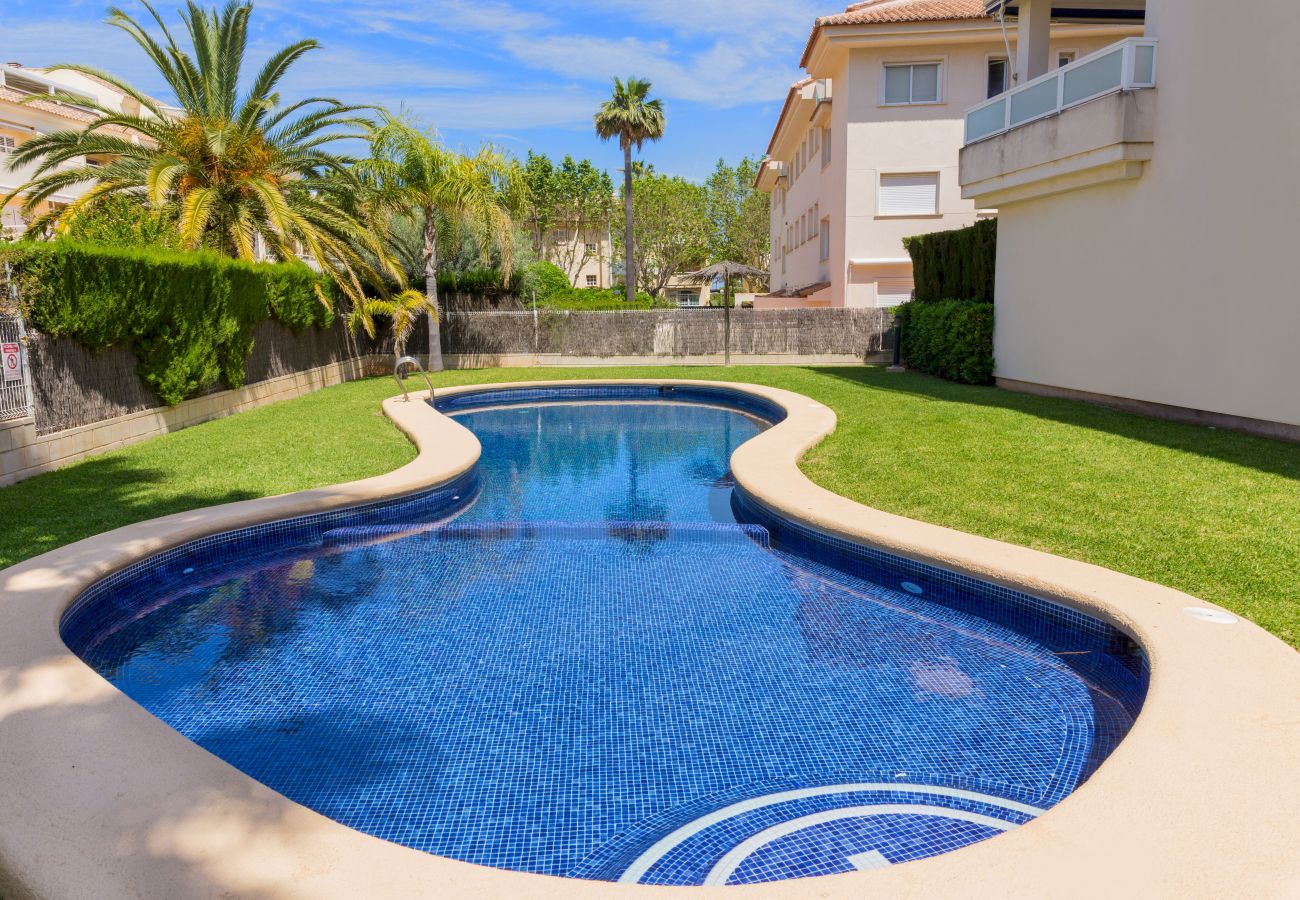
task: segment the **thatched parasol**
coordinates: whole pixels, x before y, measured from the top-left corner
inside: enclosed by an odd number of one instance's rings
[[[724,365],[730,365],[730,314],[733,302],[731,287],[732,277],[749,278],[768,278],[769,272],[748,265],[732,261],[720,261],[684,276],[685,280],[708,283],[722,277],[724,284]]]

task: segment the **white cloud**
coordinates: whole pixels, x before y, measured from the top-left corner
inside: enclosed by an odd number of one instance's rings
[[[379,58],[354,49],[327,45],[322,49],[306,54],[290,70],[282,86],[289,92],[300,92],[361,99],[379,89],[400,89],[416,93],[443,88],[465,88],[483,83],[482,76],[464,70],[430,64],[408,56],[387,55]],[[270,45],[255,47],[250,57],[254,64],[260,63],[271,51]]]
[[[436,127],[454,128],[459,131],[477,131],[500,133],[541,127],[590,128],[593,114],[601,99],[599,95],[580,90],[540,91],[521,91],[514,88],[489,91],[461,92],[439,92],[418,97],[390,98],[389,103],[394,110],[402,105]]]
[[[309,54],[291,71],[281,90],[287,98],[309,94],[406,108],[443,126],[501,134],[541,127],[586,128],[612,77],[634,75],[652,80],[657,97],[719,108],[778,101],[798,74],[797,59],[813,18],[827,8],[804,0],[603,0],[598,9],[578,0],[370,0],[257,0],[250,69],[272,50],[308,35],[322,40],[323,49]],[[160,78],[128,36],[102,22],[102,8],[74,4],[50,11],[59,18],[5,22],[0,54],[34,66],[72,59],[103,67],[158,95],[166,92]],[[173,24],[175,0],[162,0],[164,19]]]
[[[434,0],[319,0],[306,9],[297,0],[260,0],[258,7],[320,24],[337,25],[343,18],[365,32],[385,34],[421,43],[453,43],[463,32],[496,33],[543,29],[554,23],[549,16],[495,0]]]
[[[28,67],[42,67],[60,63],[79,63],[106,70],[148,92],[161,91],[165,85],[155,69],[135,43],[123,32],[98,20],[47,19],[27,22],[7,22],[0,34],[3,38],[0,54],[6,62],[17,61]]]
[[[806,37],[816,17],[839,9],[828,9],[828,4],[810,0],[685,0],[604,0],[603,7],[617,15],[621,13],[641,21],[665,27],[682,36],[707,35],[738,41],[742,47],[771,44],[774,38],[780,42]]]
[[[644,77],[654,83],[655,93],[664,97],[722,107],[765,101],[782,94],[795,75],[794,67],[781,64],[761,64],[753,58],[750,48],[719,41],[702,50],[686,53],[668,41],[647,42],[634,38],[612,40],[585,36],[514,36],[503,41],[503,47],[517,59],[530,66],[578,79],[606,82],[615,75]]]

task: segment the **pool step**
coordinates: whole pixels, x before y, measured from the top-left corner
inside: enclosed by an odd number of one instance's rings
[[[322,544],[331,547],[353,547],[415,538],[431,542],[453,541],[474,542],[515,541],[602,541],[613,540],[636,543],[679,542],[719,544],[735,543],[770,548],[769,530],[761,526],[718,523],[671,523],[647,521],[603,521],[599,522],[518,522],[430,524],[419,523],[337,528],[322,535]]]

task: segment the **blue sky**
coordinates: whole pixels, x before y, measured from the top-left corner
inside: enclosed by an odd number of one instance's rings
[[[566,153],[589,157],[615,174],[622,161],[615,144],[602,144],[591,131],[591,116],[615,75],[649,77],[668,110],[667,136],[657,145],[648,145],[643,157],[663,172],[702,180],[718,159],[762,154],[789,84],[799,77],[797,62],[815,15],[837,11],[838,4],[816,4],[803,0],[602,0],[598,4],[565,0],[257,0],[253,16],[253,48],[257,59],[293,40],[312,36],[324,46],[305,60],[284,87],[285,95],[325,95],[404,108],[436,128],[449,144],[465,149],[490,140],[522,158],[530,148],[558,157]],[[110,69],[153,93],[162,87],[127,35],[104,24],[107,2],[4,0],[0,7],[0,57],[34,67],[73,59]],[[175,2],[157,4],[170,25],[175,21]],[[138,2],[119,2],[127,11],[144,13]]]

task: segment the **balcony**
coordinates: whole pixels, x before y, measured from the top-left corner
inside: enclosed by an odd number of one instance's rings
[[[1128,38],[1032,80],[969,110],[965,118],[965,144],[961,152],[960,180],[963,196],[986,208],[1111,181],[1139,177],[1153,150],[1157,48],[1155,39]]]
[[[1155,72],[1157,45],[1156,40],[1131,38],[1110,46],[1015,88],[969,110],[965,117],[965,145],[998,135],[1045,117],[1058,114],[1067,109],[1116,92],[1155,87]]]

